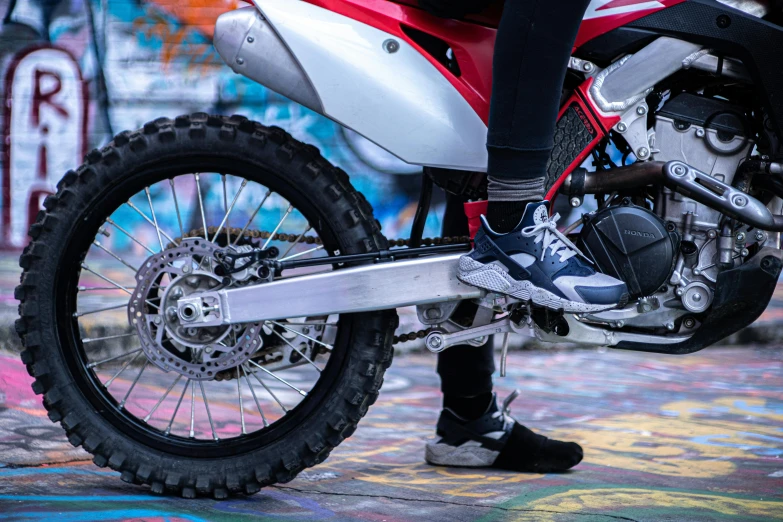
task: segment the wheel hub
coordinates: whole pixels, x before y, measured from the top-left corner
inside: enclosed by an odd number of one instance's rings
[[[137,330],[143,351],[150,362],[167,372],[174,371],[194,380],[212,380],[217,373],[243,364],[263,346],[260,323],[200,328],[190,326],[199,310],[185,306],[178,312],[177,301],[196,293],[214,289],[223,284],[223,280],[211,271],[216,266],[214,254],[220,247],[203,239],[190,238],[182,241],[179,245],[149,257],[136,274],[136,287],[128,306],[129,321]]]

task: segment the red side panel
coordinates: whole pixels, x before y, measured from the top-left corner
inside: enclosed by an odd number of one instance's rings
[[[491,94],[492,70],[492,58],[496,33],[495,29],[472,23],[454,20],[445,20],[428,14],[420,9],[383,0],[305,0],[310,3],[361,22],[393,35],[409,43],[428,59],[457,89],[486,124],[489,117],[489,102]],[[461,76],[456,76],[427,53],[402,31],[405,26],[424,32],[445,41],[452,49],[461,70]]]

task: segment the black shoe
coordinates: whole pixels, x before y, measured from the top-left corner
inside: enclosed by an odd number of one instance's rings
[[[515,471],[544,473],[565,471],[577,465],[583,459],[583,450],[577,443],[553,440],[533,432],[515,421],[510,415],[509,406],[519,393],[515,391],[503,402],[503,410],[499,410],[495,394],[486,412],[478,418],[473,420],[464,419],[449,409],[442,410],[437,427],[438,442],[426,444],[425,459],[431,465],[455,467],[491,467]]]

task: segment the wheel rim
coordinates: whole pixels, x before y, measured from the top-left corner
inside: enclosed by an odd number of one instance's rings
[[[275,235],[262,241],[265,246],[279,244],[280,258],[332,255],[339,246],[329,230],[320,231],[308,224],[323,222],[312,204],[278,177],[266,176],[263,183],[245,176],[254,166],[236,165],[231,173],[191,175],[187,167],[153,169],[143,180],[113,189],[110,201],[128,200],[113,210],[104,223],[99,209],[88,219],[102,236],[87,249],[78,279],[66,276],[58,279],[58,296],[63,296],[58,307],[58,326],[69,342],[65,350],[72,373],[78,374],[77,383],[92,402],[106,407],[104,417],[133,437],[173,452],[194,456],[213,457],[251,449],[277,440],[300,423],[325,398],[341,372],[352,319],[338,316],[299,319],[247,326],[269,347],[233,367],[224,367],[213,375],[198,377],[173,370],[164,386],[152,387],[150,377],[165,373],[144,350],[109,353],[112,344],[135,338],[134,332],[114,333],[82,340],[85,323],[101,315],[123,313],[122,304],[98,303],[94,296],[129,294],[125,278],[146,259],[141,255],[170,250],[186,233],[188,221],[219,229],[208,238],[214,241],[223,233],[236,242],[236,230],[264,229],[267,209],[276,209]],[[141,237],[122,223],[132,212],[148,226]],[[168,196],[176,211],[176,218],[160,209],[163,196]],[[186,181],[194,179],[190,192],[197,196],[187,208]],[[76,253],[76,241],[68,258],[81,259]],[[112,201],[97,205],[105,214]],[[299,365],[285,369],[295,356]],[[145,213],[142,204],[146,200],[149,210]],[[119,193],[134,191],[132,196]],[[171,278],[167,286],[178,280]]]

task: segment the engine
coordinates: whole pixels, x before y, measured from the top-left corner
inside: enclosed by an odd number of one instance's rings
[[[642,207],[633,205],[626,199],[619,205],[606,208],[598,212],[587,221],[583,227],[580,239],[583,250],[589,255],[602,272],[613,276],[626,282],[631,298],[639,298],[652,295],[666,283],[673,268],[673,262],[680,243],[680,237],[671,225],[667,228],[667,224],[652,212]]]
[[[668,189],[662,189],[654,204],[654,211],[632,204],[628,198],[600,210],[585,221],[580,237],[580,245],[602,271],[626,281],[632,298],[626,308],[587,316],[583,320],[613,327],[629,326],[647,330],[687,330],[698,326],[699,314],[708,310],[712,302],[721,259],[737,263],[748,254],[749,243],[766,241],[766,233],[744,230],[731,237],[720,238],[722,214]],[[652,159],[665,162],[679,160],[730,185],[741,161],[748,157],[754,146],[750,123],[746,118],[746,110],[724,101],[686,93],[682,93],[668,100],[655,115],[654,126],[647,132]]]
[[[683,93],[668,101],[656,115],[653,143],[654,159],[662,161],[680,160],[730,185],[738,166],[750,153],[755,143],[748,137],[751,124],[745,117],[746,110],[720,100]],[[661,217],[676,226],[682,237],[682,247],[670,280],[685,309],[694,313],[704,312],[710,305],[720,265],[720,248],[731,250],[722,254],[733,260],[741,258],[747,241],[764,241],[764,234],[759,231],[750,237],[742,231],[727,244],[719,242],[721,213],[665,188],[662,199],[655,206]]]

